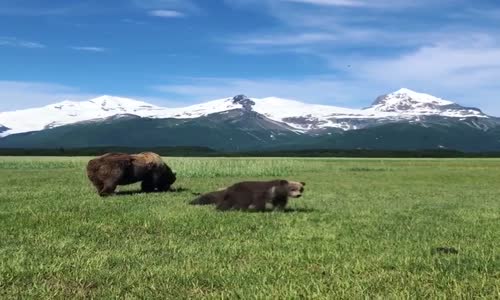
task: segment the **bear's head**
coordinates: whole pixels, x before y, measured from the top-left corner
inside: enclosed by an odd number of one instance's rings
[[[173,184],[175,183],[176,179],[176,172],[175,172],[169,167],[165,164],[163,168],[162,169],[161,174],[159,174],[158,183],[158,188],[159,190],[168,191]]]

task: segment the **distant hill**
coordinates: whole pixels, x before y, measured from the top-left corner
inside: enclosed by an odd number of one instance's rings
[[[500,151],[500,119],[485,114],[477,108],[464,107],[450,101],[404,89],[395,92],[377,98],[372,106],[362,109],[348,109],[330,106],[308,104],[296,101],[276,98],[255,99],[240,95],[230,98],[212,101],[184,108],[163,108],[135,100],[106,96],[81,102],[66,101],[40,108],[0,113],[0,147],[5,148],[73,148],[104,147],[205,147],[221,151],[235,151],[315,149],[372,149],[394,150],[453,149],[463,151]]]

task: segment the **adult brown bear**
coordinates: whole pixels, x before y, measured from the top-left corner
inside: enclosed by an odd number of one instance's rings
[[[189,203],[193,205],[206,205],[215,204],[218,210],[229,210],[233,209],[240,210],[248,210],[265,211],[267,203],[271,203],[274,209],[283,210],[287,204],[289,197],[296,198],[301,197],[304,190],[305,183],[285,180],[275,180],[271,181],[250,181],[237,183],[231,186],[226,189],[222,189],[202,195]]]
[[[118,185],[126,185],[141,182],[141,188],[143,192],[165,191],[169,190],[171,185],[176,181],[176,175],[167,164],[166,165],[158,154],[151,152],[144,152],[137,154],[113,153],[108,153],[94,159],[90,160],[87,166],[87,175],[97,190],[100,196],[108,196],[113,194]]]

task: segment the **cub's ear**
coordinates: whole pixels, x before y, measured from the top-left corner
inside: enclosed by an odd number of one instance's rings
[[[287,185],[288,183],[288,181],[286,180],[280,180],[280,185]]]
[[[304,182],[299,182],[304,186],[307,184]]]

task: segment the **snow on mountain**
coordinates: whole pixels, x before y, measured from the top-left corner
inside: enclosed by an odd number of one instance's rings
[[[266,98],[255,101],[254,110],[274,120],[284,122],[293,127],[307,131],[312,129],[333,128],[339,128],[345,130],[358,129],[383,120],[417,120],[422,117],[429,116],[436,116],[456,118],[468,118],[473,117],[488,118],[488,116],[482,113],[479,109],[463,107],[450,101],[444,100],[427,94],[419,93],[404,88],[392,93],[378,97],[371,107],[363,109],[349,109],[332,106],[308,104],[296,101],[276,98]]]
[[[119,115],[135,115],[140,117],[159,118],[196,118],[235,109],[252,110],[272,120],[285,123],[292,127],[302,131],[325,128],[340,128],[346,130],[361,128],[368,122],[386,119],[409,119],[433,115],[464,118],[471,117],[489,118],[478,109],[462,107],[452,102],[406,89],[402,89],[393,93],[379,97],[370,107],[363,109],[351,109],[325,105],[310,104],[297,101],[272,97],[259,99],[246,97],[241,94],[235,97],[216,100],[180,108],[166,108],[131,99],[109,96],[102,96],[91,100],[78,102],[72,101],[65,101],[43,107],[0,113],[0,122],[4,127],[4,131],[0,131],[0,137],[12,134],[47,129],[59,126],[85,121],[99,120]]]
[[[439,115],[449,117],[488,117],[479,110],[474,108],[466,108],[449,101],[426,94],[422,93],[418,93],[408,89],[404,88],[393,93],[379,97],[376,100],[371,107],[366,109],[368,111],[387,112],[394,113],[398,115]]]
[[[225,111],[241,107],[241,105],[225,99],[212,101],[182,108],[167,108],[161,107],[144,102],[126,98],[107,96],[103,96],[86,101],[64,101],[42,107],[6,112],[0,112],[0,123],[11,130],[0,132],[0,136],[32,131],[37,131],[75,123],[85,121],[99,120],[118,115],[135,115],[140,117],[161,118],[196,118],[207,114]]]
[[[79,102],[71,101],[64,101],[59,103],[48,105],[43,107],[0,113],[0,123],[11,129],[2,134],[5,135],[32,131],[36,131],[89,120],[105,118],[120,114],[135,114],[140,115],[147,114],[147,112],[162,111],[162,108],[143,102],[130,99],[107,96],[102,96],[91,100]]]

